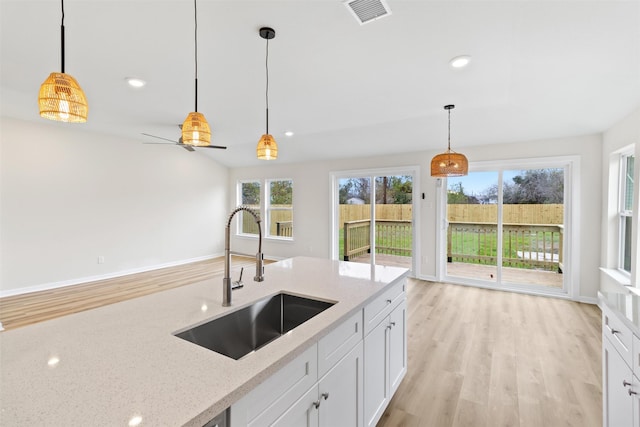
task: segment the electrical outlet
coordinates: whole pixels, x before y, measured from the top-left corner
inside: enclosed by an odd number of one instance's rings
[[[97,259],[97,263],[100,264],[104,264],[105,260],[105,257],[103,256],[98,256]]]

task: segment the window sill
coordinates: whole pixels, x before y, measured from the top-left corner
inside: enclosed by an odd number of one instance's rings
[[[622,286],[629,287],[631,286],[630,276],[619,271],[619,270],[615,269],[600,267],[600,270],[608,276],[618,284]]]

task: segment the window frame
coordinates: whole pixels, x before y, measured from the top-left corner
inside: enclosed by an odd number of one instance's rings
[[[634,264],[632,256],[633,252],[633,229],[635,201],[635,182],[634,178],[635,170],[635,155],[633,147],[619,153],[618,203],[617,207],[618,227],[618,249],[617,270],[626,276],[630,277],[634,268]],[[630,177],[628,173],[629,158],[633,158],[633,163]],[[629,180],[632,182],[629,187]],[[627,267],[626,262],[628,262],[628,270]],[[627,229],[631,226],[631,230]]]
[[[237,192],[236,196],[237,204],[241,205],[243,201],[242,192],[243,184],[250,183],[256,183],[260,185],[260,191],[259,210],[262,227],[262,235],[263,239],[282,241],[294,241],[293,217],[294,207],[294,180],[291,178],[261,178],[259,179],[242,179],[237,181],[236,188]],[[291,207],[283,207],[279,206],[276,208],[271,207],[271,182],[288,181],[291,183],[292,199]],[[271,233],[270,227],[271,223],[272,211],[281,211],[285,210],[291,212],[292,224],[292,229],[291,236],[279,236]],[[236,224],[235,235],[240,237],[257,239],[259,235],[251,233],[242,232],[242,215],[239,220]]]
[[[255,183],[259,185],[259,189],[258,193],[259,197],[258,210],[262,219],[262,214],[261,212],[262,208],[264,188],[263,185],[262,180],[258,179],[245,179],[243,180],[238,180],[237,185],[236,204],[239,205],[251,207],[256,205],[248,205],[244,203],[243,196],[243,185],[250,183]],[[240,216],[236,222],[236,228],[235,233],[237,236],[258,238],[257,233],[248,233],[243,231],[244,216],[245,212],[240,212]]]
[[[265,211],[264,220],[264,237],[280,240],[293,240],[294,233],[293,224],[293,179],[289,178],[269,178],[264,180],[265,183],[264,188],[265,193],[264,202],[264,213]],[[276,208],[272,207],[271,200],[271,184],[274,182],[281,182],[283,181],[289,181],[291,184],[291,204],[289,208],[279,206]],[[291,211],[291,217],[292,227],[291,236],[280,236],[276,234],[271,234],[271,219],[274,211]]]

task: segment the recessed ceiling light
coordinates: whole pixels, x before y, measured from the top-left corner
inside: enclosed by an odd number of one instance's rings
[[[286,131],[285,134],[285,136],[290,137],[294,135],[294,132],[290,131]]]
[[[451,59],[450,64],[453,68],[462,68],[468,65],[470,61],[470,56],[466,55],[460,55],[462,56],[453,57],[455,58]]]
[[[50,358],[47,363],[50,367],[54,367],[57,366],[60,361],[60,360],[58,357],[54,356]]]
[[[133,427],[140,425],[142,422],[142,417],[138,415],[133,417],[129,420],[128,426]]]
[[[130,86],[134,88],[141,88],[146,85],[146,81],[143,80],[138,78],[133,78],[129,77],[131,78],[126,78],[126,80],[129,85]]]

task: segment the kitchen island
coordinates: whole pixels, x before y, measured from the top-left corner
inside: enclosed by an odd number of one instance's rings
[[[0,333],[0,424],[5,425],[105,425],[202,426],[220,412],[231,406],[302,354],[393,286],[403,282],[408,273],[406,269],[302,257],[296,257],[265,266],[265,282],[245,281],[244,288],[234,291],[232,307],[222,307],[222,277]],[[257,300],[282,292],[335,302],[334,305],[291,331],[242,359],[235,360],[176,337],[174,333],[241,308]]]

